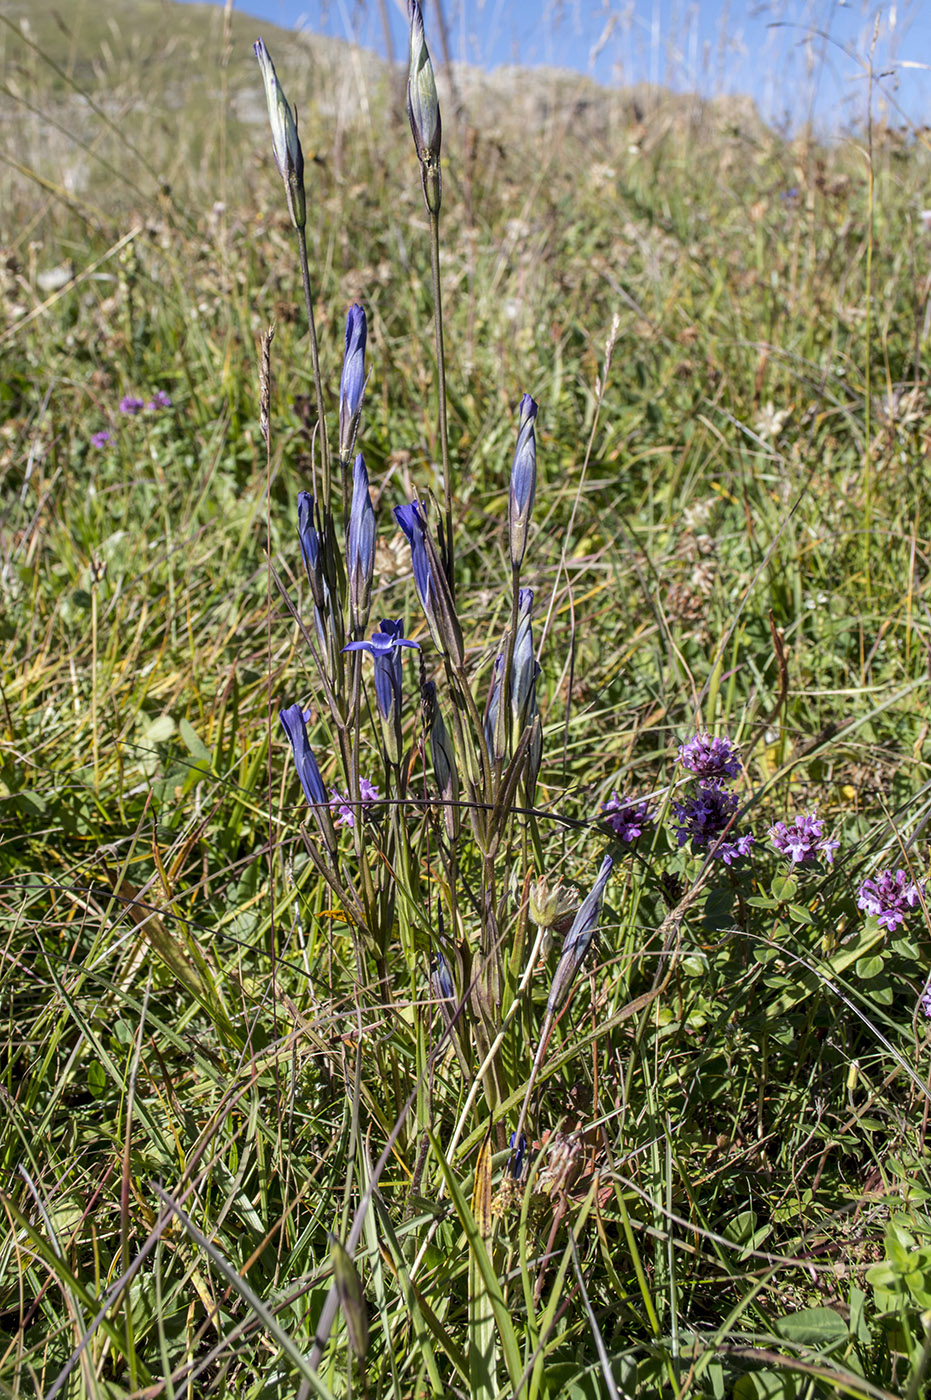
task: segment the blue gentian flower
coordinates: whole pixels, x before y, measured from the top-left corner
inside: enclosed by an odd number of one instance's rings
[[[512,1154],[508,1166],[509,1173],[515,1181],[519,1181],[522,1175],[527,1147],[526,1137],[522,1132],[518,1141],[517,1132],[510,1134],[509,1144]]]
[[[411,547],[412,565],[415,585],[422,608],[435,642],[440,649],[444,649],[435,621],[432,572],[426,549],[425,538],[426,525],[422,503],[415,500],[408,505],[394,507],[393,514]]]
[[[483,727],[485,739],[489,754],[493,759],[497,757],[495,737],[499,717],[501,684],[504,662],[504,654],[499,654],[495,661],[493,682],[485,714]]]
[[[352,626],[358,630],[364,629],[368,619],[375,555],[376,540],[375,517],[369,491],[369,480],[362,453],[355,458],[347,546],[347,566],[349,578],[349,595]]]
[[[441,950],[437,948],[433,968],[430,975],[431,990],[439,1005],[440,1012],[447,1030],[453,1025],[457,1008],[455,987],[450,967],[446,958]]]
[[[383,726],[383,733],[389,758],[396,764],[400,761],[401,732],[400,726],[402,691],[402,677],[400,647],[419,649],[419,644],[403,637],[403,622],[382,619],[379,630],[373,633],[370,641],[354,641],[344,646],[343,651],[363,651],[372,656],[374,663],[374,678],[376,701]]]
[[[509,527],[510,549],[512,568],[518,571],[522,564],[526,547],[528,527],[534,503],[536,487],[536,460],[535,423],[538,407],[530,395],[525,394],[521,400],[518,438],[511,471],[509,503]]]
[[[455,1000],[455,988],[449,964],[442,951],[437,948],[436,955],[436,965],[431,976],[431,980],[435,994],[439,999]]]
[[[345,340],[345,352],[339,394],[339,455],[341,460],[348,462],[360,416],[365,382],[365,355],[367,332],[366,318],[363,308],[357,304],[352,304],[347,317]]]
[[[319,805],[327,806],[328,799],[321,775],[307,735],[305,715],[300,704],[296,703],[280,710],[280,720],[290,744],[298,774],[307,802],[313,808]]]

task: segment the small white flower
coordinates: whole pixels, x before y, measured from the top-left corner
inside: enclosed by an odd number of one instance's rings
[[[766,405],[760,412],[753,426],[755,434],[762,439],[775,441],[780,434],[792,415],[792,408],[776,410],[772,401],[768,401]]]

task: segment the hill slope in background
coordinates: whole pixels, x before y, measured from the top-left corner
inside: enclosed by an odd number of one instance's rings
[[[35,200],[36,177],[52,200],[86,201],[100,211],[118,210],[126,200],[125,176],[135,185],[134,203],[168,185],[179,199],[202,198],[205,183],[229,198],[250,166],[247,153],[261,146],[257,129],[266,122],[264,98],[251,43],[261,31],[299,115],[306,153],[327,158],[350,131],[360,130],[376,145],[404,131],[404,74],[370,52],[336,39],[288,31],[215,6],[173,3],[169,0],[127,0],[105,7],[79,0],[64,12],[56,0],[13,0],[0,26],[0,58],[6,78],[0,93],[0,119],[5,160],[3,206],[13,221],[4,238],[14,235],[18,213]],[[488,72],[461,64],[439,77],[448,143],[468,127],[520,144],[522,151],[560,139],[598,159],[631,145],[650,144],[673,130],[695,141],[712,132],[758,143],[766,134],[751,100],[730,98],[708,101],[646,86],[610,91],[569,70],[504,68]],[[137,154],[127,164],[127,141]]]

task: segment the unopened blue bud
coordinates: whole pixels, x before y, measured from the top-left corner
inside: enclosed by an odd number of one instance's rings
[[[369,480],[362,453],[356,456],[353,474],[353,487],[347,543],[347,559],[351,621],[356,630],[363,630],[368,619],[374,564],[376,540],[375,517],[369,491]]]
[[[539,407],[526,393],[521,400],[518,438],[511,471],[509,503],[509,530],[511,563],[513,569],[520,569],[526,549],[528,529],[535,498],[536,484],[536,460],[535,421]]]
[[[339,393],[339,455],[342,461],[348,461],[360,418],[365,380],[365,356],[367,329],[365,313],[361,306],[354,304],[348,312],[345,339],[345,353]]]
[[[532,628],[532,611],[534,595],[532,589],[520,589],[518,596],[518,618],[512,664],[511,683],[511,709],[515,743],[530,719],[530,706],[536,675],[539,669],[534,656]]]
[[[303,560],[315,605],[320,609],[324,607],[326,591],[323,569],[321,538],[316,525],[316,504],[311,494],[305,490],[298,494],[298,515],[299,537]]]
[[[591,944],[600,917],[606,885],[611,873],[613,862],[611,856],[605,856],[595,884],[581,905],[564,940],[559,963],[556,970],[547,1003],[548,1010],[554,1012],[562,1005],[581,964]]]
[[[300,704],[296,703],[280,710],[280,720],[290,744],[298,774],[307,802],[311,807],[328,805],[328,799],[321,775],[308,738],[304,713]]]
[[[522,1131],[518,1140],[517,1132],[512,1132],[509,1141],[512,1155],[508,1165],[508,1169],[511,1176],[515,1181],[519,1181],[522,1175],[526,1152],[527,1144],[525,1136]]]
[[[436,643],[442,649],[442,643],[436,630],[433,615],[433,592],[432,573],[425,545],[425,522],[420,502],[414,501],[409,505],[394,507],[393,513],[411,548],[412,564],[415,585],[424,614]]]
[[[494,676],[484,719],[484,735],[489,754],[492,761],[503,755],[497,754],[496,732],[498,727],[501,698],[501,685],[504,660],[503,654],[499,654],[495,660]]]

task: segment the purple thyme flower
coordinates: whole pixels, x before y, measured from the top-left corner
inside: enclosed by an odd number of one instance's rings
[[[107,430],[100,430],[91,436],[90,442],[92,446],[99,449],[104,447],[111,439],[111,433]]]
[[[796,864],[817,864],[822,854],[829,865],[833,863],[835,850],[840,846],[840,841],[822,837],[823,822],[813,811],[796,817],[793,823],[788,826],[782,822],[775,823],[769,830],[769,837],[778,852]]]
[[[601,806],[605,822],[620,840],[631,843],[641,835],[646,825],[653,820],[646,801],[629,799],[625,797],[619,797],[616,791],[612,791],[610,800]]]
[[[931,986],[926,986],[919,1000],[919,1004],[924,1014],[927,1018],[931,1018]]]
[[[137,397],[130,395],[125,395],[121,400],[119,406],[119,411],[125,415],[134,416],[141,412],[145,406],[144,401]]]
[[[335,789],[331,789],[330,807],[338,813],[334,824],[338,827],[355,827],[355,817],[349,797]],[[360,777],[360,800],[362,814],[364,818],[366,808],[376,803],[380,798],[380,794],[377,788],[365,777]]]
[[[679,746],[678,755],[680,764],[701,779],[718,779],[739,777],[741,764],[737,751],[728,739],[710,736],[707,732],[698,732],[690,739]]]
[[[679,847],[689,842],[695,851],[715,844],[738,810],[738,798],[718,781],[701,782],[682,802],[673,802],[672,806],[678,825],[676,834]],[[748,833],[718,844],[714,856],[729,865],[748,854],[754,838]]]
[[[901,869],[894,871],[886,869],[865,880],[858,891],[857,902],[859,908],[869,914],[877,916],[878,922],[891,932],[906,922],[906,910],[912,910],[919,904],[925,883],[912,881],[907,871]]]
[[[172,401],[168,393],[162,390],[156,390],[152,398],[146,405],[146,409],[155,411],[171,407]]]

